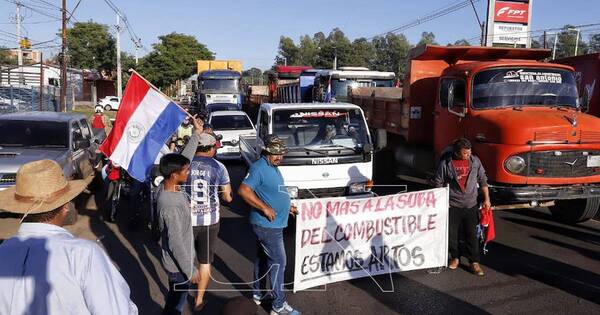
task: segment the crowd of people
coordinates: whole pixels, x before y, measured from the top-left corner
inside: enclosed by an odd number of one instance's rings
[[[0,277],[0,314],[85,314],[137,314],[137,306],[131,301],[129,287],[108,256],[96,243],[75,237],[63,227],[68,217],[77,216],[73,201],[86,187],[82,180],[67,180],[56,161],[42,160],[25,164],[19,169],[16,186],[0,193],[3,210],[22,215],[22,223],[16,235],[0,245],[0,256],[9,258],[0,261],[0,269],[14,277]],[[205,293],[209,284],[220,219],[220,201],[232,203],[233,195],[228,172],[225,166],[214,158],[219,140],[212,130],[205,128],[202,118],[189,117],[192,130],[182,151],[168,152],[159,159],[159,170],[164,179],[158,189],[157,212],[163,265],[168,275],[169,290],[165,299],[163,314],[181,314],[187,301],[195,311],[201,311],[206,304]],[[284,142],[275,135],[266,140],[263,155],[250,169],[238,193],[251,206],[250,221],[259,244],[255,268],[253,300],[236,298],[231,301],[238,306],[226,308],[238,314],[244,309],[254,313],[256,307],[267,300],[272,300],[271,314],[301,314],[286,302],[283,285],[286,258],[283,242],[283,230],[287,225],[289,213],[296,214],[287,193],[280,190],[283,180],[277,167],[280,163],[286,150]],[[121,173],[121,168],[113,165],[105,174],[114,181]],[[263,276],[266,272],[271,285],[268,290]],[[254,309],[240,306],[245,302],[253,305]],[[188,292],[195,292],[195,297],[188,296]]]
[[[129,287],[108,256],[96,243],[77,238],[63,228],[68,218],[77,214],[72,200],[86,188],[82,180],[67,180],[58,164],[50,159],[26,163],[18,170],[16,186],[0,192],[0,200],[3,210],[19,214],[22,222],[16,235],[0,245],[0,271],[12,277],[0,277],[0,314],[137,314],[137,307],[131,300]],[[186,139],[179,149],[171,148],[160,158],[158,170],[165,180],[159,185],[156,205],[163,266],[168,275],[169,289],[165,299],[163,314],[181,314],[187,302],[194,311],[201,311],[207,302],[205,295],[209,282],[219,228],[221,202],[232,203],[233,197],[229,174],[225,166],[214,158],[220,140],[203,122],[203,118],[189,117],[177,134]],[[250,207],[249,220],[258,244],[258,252],[255,260],[252,299],[245,299],[255,307],[268,300],[272,304],[270,315],[301,314],[287,303],[284,287],[286,256],[282,232],[287,226],[289,216],[297,213],[288,194],[280,189],[285,184],[278,168],[287,149],[283,140],[272,134],[265,138],[262,156],[250,168],[237,193]],[[485,172],[479,159],[471,153],[471,144],[465,138],[453,142],[451,153],[441,159],[432,184],[438,187],[450,186],[449,235],[450,269],[456,269],[460,262],[459,238],[464,238],[470,271],[483,277],[475,228],[478,223],[478,197],[481,189],[484,209],[491,207]],[[107,173],[108,179],[113,180],[120,176],[118,166],[113,166]],[[269,286],[263,281],[268,273]],[[100,129],[100,117],[94,126]],[[195,291],[195,297],[187,294]],[[244,308],[234,307],[237,312]]]

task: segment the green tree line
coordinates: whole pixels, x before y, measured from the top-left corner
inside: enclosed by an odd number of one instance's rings
[[[301,35],[297,43],[291,37],[281,36],[279,40],[278,53],[275,59],[275,64],[304,65],[325,69],[332,68],[334,56],[337,56],[337,66],[362,66],[379,71],[391,71],[402,77],[405,73],[410,49],[416,46],[424,44],[437,44],[435,34],[431,32],[423,32],[419,41],[415,44],[410,43],[404,35],[391,33],[369,39],[362,37],[351,41],[340,28],[334,28],[327,36],[322,32],[315,33],[313,36]],[[557,35],[556,58],[560,58],[574,55],[577,33],[571,25],[565,25]],[[600,52],[600,34],[592,34],[585,38],[583,34],[579,33],[579,40],[577,44],[577,55],[596,52]],[[540,37],[532,40],[532,48],[544,48],[544,38]],[[471,43],[464,38],[451,43],[446,43],[447,46],[459,45],[467,46]],[[553,36],[546,36],[546,48],[553,49]]]

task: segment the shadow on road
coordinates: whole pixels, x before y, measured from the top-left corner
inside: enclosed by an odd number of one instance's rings
[[[589,301],[593,303],[600,304],[599,295],[600,297],[600,275],[589,271],[542,256],[520,250],[510,246],[495,242],[490,244],[490,255],[485,261],[485,265],[507,275],[513,276],[523,276],[537,281]]]
[[[160,250],[157,243],[153,242],[149,232],[145,233],[138,233],[129,231],[126,223],[118,223],[117,228],[122,235],[129,243],[138,255],[139,259],[134,256],[123,242],[103,219],[100,210],[87,209],[85,206],[89,198],[94,198],[97,204],[101,204],[102,196],[102,192],[99,188],[94,195],[88,194],[83,194],[78,201],[84,203],[78,207],[80,215],[88,216],[91,231],[96,235],[98,242],[102,244],[107,253],[112,259],[130,287],[131,291],[131,299],[137,305],[140,314],[159,314],[163,307],[157,303],[152,299],[149,281],[144,272],[144,268],[149,271],[150,277],[156,284],[162,293],[166,294],[167,290],[162,283],[153,264],[148,257],[144,243],[148,247],[148,251],[156,255]]]

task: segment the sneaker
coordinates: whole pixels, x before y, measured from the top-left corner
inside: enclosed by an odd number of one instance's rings
[[[480,266],[479,263],[472,263],[470,267],[470,271],[474,274],[478,275],[479,276],[484,276],[484,272]]]
[[[264,301],[273,299],[270,292],[269,292],[262,296],[254,294],[252,297],[252,299],[256,305],[262,305],[260,304]]]
[[[302,314],[298,311],[294,309],[286,302],[285,301],[282,307],[278,309],[274,308],[270,311],[270,315],[298,315]]]
[[[448,266],[449,269],[453,270],[457,269],[460,263],[459,259],[455,259],[457,258],[451,260]]]

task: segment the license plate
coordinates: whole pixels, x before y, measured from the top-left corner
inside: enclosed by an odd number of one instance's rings
[[[229,152],[237,152],[237,148],[233,147],[229,148],[227,148],[226,151]]]
[[[587,167],[600,167],[600,155],[591,155],[587,157]]]

